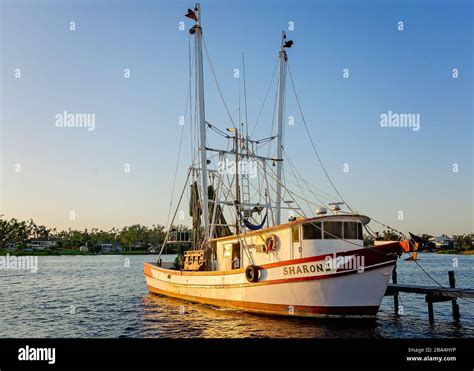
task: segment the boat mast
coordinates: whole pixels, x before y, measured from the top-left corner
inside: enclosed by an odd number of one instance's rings
[[[209,237],[209,221],[208,198],[208,178],[207,161],[206,138],[205,104],[204,101],[204,82],[203,69],[202,44],[201,8],[199,3],[197,3],[193,11],[188,9],[187,17],[195,20],[196,23],[189,31],[191,35],[195,34],[195,47],[196,57],[195,55],[197,86],[197,97],[199,129],[199,145],[201,169],[201,184],[202,206],[202,212],[204,231],[204,239],[203,244],[207,244]]]
[[[283,138],[283,118],[284,112],[285,90],[286,64],[287,58],[286,51],[284,50],[286,43],[285,44],[286,35],[284,31],[282,31],[281,38],[281,42],[279,54],[279,76],[278,97],[277,120],[277,158],[282,160]],[[282,161],[277,161],[277,173],[276,196],[275,208],[276,212],[275,219],[275,225],[279,225],[281,222],[281,211],[282,169],[283,165]]]
[[[241,201],[240,194],[239,171],[239,134],[237,128],[231,128],[227,130],[234,133],[234,139],[235,161],[235,176],[236,196],[235,200],[236,214],[236,222],[235,229],[236,227],[235,233],[238,234],[240,233],[240,214],[241,210],[240,205]]]

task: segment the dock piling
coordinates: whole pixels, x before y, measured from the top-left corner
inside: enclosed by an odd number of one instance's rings
[[[393,295],[394,299],[394,307],[395,313],[398,317],[399,313],[399,302],[398,291],[395,291]],[[398,283],[397,280],[397,267],[395,264],[395,266],[392,273],[392,283],[396,285]]]
[[[455,298],[456,299],[452,299],[452,304],[453,318],[455,321],[459,321],[460,317],[459,305],[457,303],[457,299]],[[456,287],[455,282],[455,275],[454,271],[448,271],[449,282],[450,288],[454,288]]]
[[[397,315],[399,314],[398,307],[398,295],[400,292],[425,295],[425,300],[428,305],[428,312],[430,324],[434,322],[434,312],[433,303],[451,301],[452,303],[452,314],[454,321],[459,321],[460,315],[459,305],[456,300],[459,298],[470,298],[474,299],[474,288],[457,288],[455,282],[455,276],[454,271],[449,271],[448,274],[450,287],[432,286],[426,286],[407,284],[397,284],[397,273],[395,268],[392,273],[392,283],[388,285],[385,294],[387,296],[394,296],[394,308]]]
[[[429,321],[430,323],[434,323],[434,315],[433,302],[430,297],[430,295],[426,295],[426,301],[428,304],[428,309]]]

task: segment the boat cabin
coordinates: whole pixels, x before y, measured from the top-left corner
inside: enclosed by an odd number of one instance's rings
[[[371,220],[367,217],[360,215],[330,215],[308,219],[302,218],[280,225],[246,233],[238,236],[234,235],[210,240],[212,249],[211,262],[204,270],[225,271],[244,268],[250,264],[257,265],[273,263],[288,260],[298,259],[331,253],[357,249],[363,247],[363,226]],[[189,267],[191,271],[195,269],[195,258],[191,258]],[[245,253],[244,246],[249,249],[249,253]]]

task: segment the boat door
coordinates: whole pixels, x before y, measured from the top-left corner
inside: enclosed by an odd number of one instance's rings
[[[227,270],[238,269],[241,267],[241,247],[240,243],[230,243],[228,244],[224,244],[223,255],[223,270]]]
[[[293,226],[291,230],[292,239],[291,240],[290,259],[293,259],[302,258],[302,252],[301,231],[301,227],[302,226],[298,225],[297,226]]]

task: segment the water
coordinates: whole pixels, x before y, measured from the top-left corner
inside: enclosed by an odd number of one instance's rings
[[[131,337],[143,338],[223,337],[339,338],[356,337],[372,338],[457,337],[474,337],[474,303],[458,300],[462,317],[459,324],[453,324],[451,317],[451,302],[435,303],[435,325],[428,324],[427,306],[422,295],[401,294],[402,316],[398,320],[393,314],[393,299],[386,296],[376,320],[306,319],[272,317],[249,314],[232,310],[226,310],[148,294],[143,274],[143,262],[155,260],[154,256],[132,256],[106,255],[102,256],[80,256],[38,257],[38,273],[12,270],[0,270],[0,337],[21,337],[100,338]],[[458,287],[474,287],[474,256],[420,254],[420,264],[442,284],[448,285],[447,271],[453,269],[453,259],[458,259],[458,267],[454,267]],[[398,274],[400,283],[435,285],[413,262],[399,261]]]

